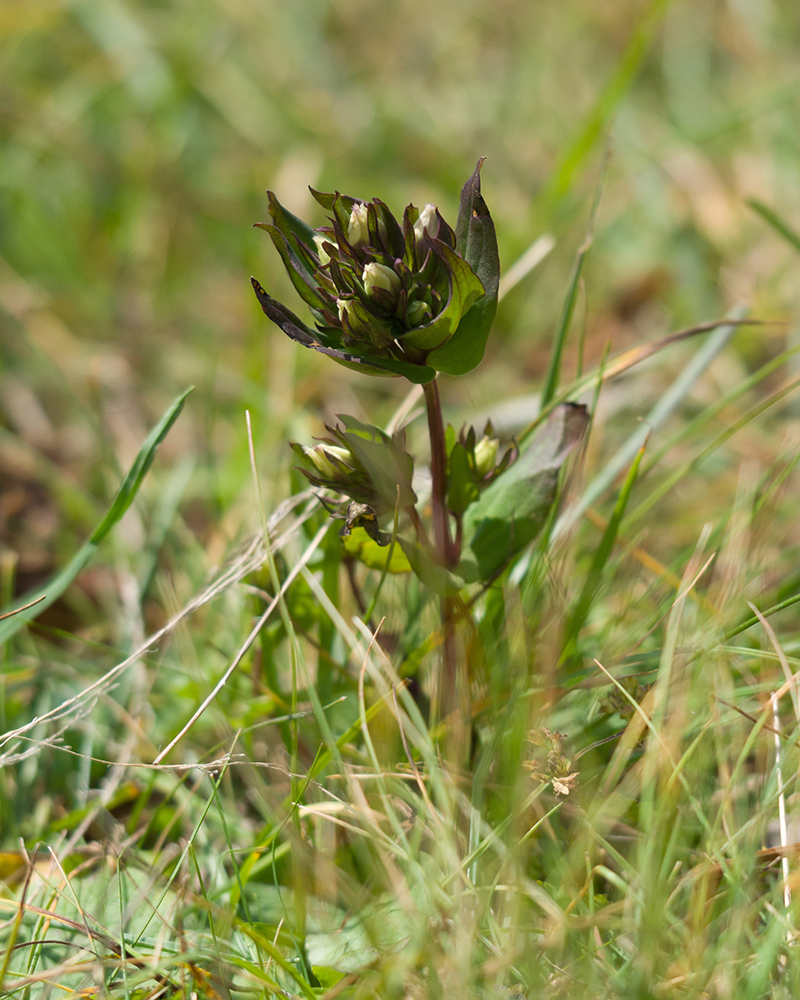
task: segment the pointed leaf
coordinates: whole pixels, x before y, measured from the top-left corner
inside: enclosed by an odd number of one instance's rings
[[[456,245],[458,253],[468,262],[483,285],[488,299],[496,299],[499,285],[500,267],[495,227],[487,206],[481,194],[480,179],[481,159],[472,175],[462,189],[459,213],[456,228]]]
[[[314,247],[314,231],[309,225],[282,206],[273,192],[268,190],[269,211],[275,225],[282,234],[288,239],[290,233],[309,246]]]
[[[389,358],[360,353],[334,346],[334,331],[312,331],[291,311],[269,295],[255,278],[250,279],[263,312],[292,339],[304,346],[331,357],[344,366],[365,374],[384,377],[401,376],[415,384],[424,384],[431,381],[436,375],[435,369],[425,365],[418,365]]]
[[[465,552],[458,570],[465,579],[487,581],[503,569],[514,556],[535,539],[546,521],[556,497],[559,472],[567,456],[581,440],[588,425],[588,415],[585,405],[564,404],[554,411],[535,437],[530,447],[507,472],[494,481],[467,510],[464,521]]]
[[[306,304],[317,310],[322,310],[329,307],[330,302],[321,296],[316,288],[316,281],[303,260],[289,243],[283,233],[275,226],[258,222],[255,227],[266,231],[270,236],[283,261],[288,274],[297,292]]]
[[[500,266],[495,227],[480,190],[481,160],[462,190],[459,213],[456,229],[457,249],[474,271],[485,289],[485,296],[477,301],[464,317],[450,340],[431,354],[428,361],[437,371],[456,376],[465,374],[475,368],[483,358],[488,337],[496,313],[499,286]]]
[[[392,441],[376,428],[371,428],[349,417],[340,417],[346,429],[342,436],[350,449],[367,472],[379,496],[388,509],[393,509],[398,502],[401,508],[415,503],[417,498],[411,486],[413,474],[413,458],[407,452],[397,449]]]

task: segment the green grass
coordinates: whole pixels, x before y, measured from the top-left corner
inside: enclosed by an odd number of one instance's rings
[[[797,949],[798,575],[796,342],[800,171],[796,53],[800,14],[794,3],[438,4],[178,2],[28,2],[0,10],[0,605],[10,611],[43,592],[49,605],[0,620],[0,993],[15,997],[364,997],[790,998],[800,991]],[[589,443],[564,477],[559,515],[528,551],[473,602],[458,639],[472,676],[473,742],[468,770],[443,764],[447,725],[429,726],[427,708],[441,640],[436,603],[413,578],[341,568],[338,529],[298,480],[287,440],[308,442],[340,411],[387,425],[405,397],[400,380],[365,380],[293,345],[263,318],[248,286],[250,273],[288,303],[292,290],[263,232],[268,187],[294,212],[313,218],[307,187],[380,197],[394,208],[434,201],[453,219],[460,184],[484,154],[483,190],[497,224],[504,272],[544,233],[556,247],[504,297],[483,365],[474,376],[442,382],[445,416],[456,426],[494,414],[496,428],[523,441],[544,400],[583,399],[595,412]],[[742,309],[763,325],[722,326],[675,342],[628,368],[624,351]],[[408,426],[412,447],[424,451],[423,420]]]

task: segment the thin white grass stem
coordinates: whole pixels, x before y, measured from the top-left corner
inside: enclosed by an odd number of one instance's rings
[[[501,275],[499,284],[498,299],[502,300],[505,295],[531,272],[552,250],[557,243],[551,234],[543,234],[537,238],[506,272]]]
[[[261,525],[263,538],[266,545],[269,546],[269,532],[265,512],[262,493],[257,468],[252,430],[250,411],[246,409],[245,414],[247,432],[248,450],[259,521]]]
[[[150,636],[129,656],[81,691],[47,712],[16,729],[8,731],[0,737],[0,748],[11,740],[24,735],[43,723],[71,716],[85,710],[82,705],[109,688],[116,677],[145,655],[163,638],[170,634],[186,618],[261,566],[264,560],[263,544],[260,537],[252,540],[234,561],[207,587],[198,594],[166,624]],[[275,528],[296,507],[304,501],[310,501],[291,526],[273,542],[273,550],[280,550],[317,508],[318,504],[310,489],[281,504],[270,518],[270,524]],[[0,756],[0,764],[9,763],[9,757]]]
[[[732,322],[719,326],[698,350],[682,372],[667,389],[638,428],[606,464],[577,501],[564,512],[555,525],[552,535],[553,541],[571,527],[590,506],[612,485],[619,473],[631,463],[650,433],[660,428],[686,397],[695,383],[732,337],[737,328],[736,321],[744,317],[745,308],[740,306],[733,310],[731,316]]]
[[[279,603],[285,592],[319,545],[328,529],[327,523],[320,528],[303,554],[286,578],[277,594],[260,617],[230,665],[207,697],[196,711],[189,721],[172,741],[158,754],[153,763],[158,765],[202,715],[224,686],[251,646]]]
[[[796,677],[791,671],[785,654],[770,624],[752,602],[747,603],[758,618],[772,645],[781,664],[786,680],[778,692],[773,693],[770,700],[773,718],[773,737],[775,752],[775,767],[778,790],[778,819],[780,843],[782,850],[781,866],[784,904],[788,912],[791,906],[791,890],[789,880],[789,863],[788,850],[789,840],[784,786],[782,775],[781,730],[779,703],[780,695],[788,689],[791,693],[791,699],[797,717],[798,711],[797,703],[798,699]],[[793,936],[789,930],[789,941]]]
[[[780,844],[782,849],[781,865],[784,905],[788,911],[791,905],[791,892],[789,882],[789,861],[787,849],[789,842],[784,788],[782,776],[781,749],[781,740],[779,732],[780,722],[778,699],[773,695],[771,699],[774,730],[773,736],[775,751],[775,767],[778,790],[778,803]]]

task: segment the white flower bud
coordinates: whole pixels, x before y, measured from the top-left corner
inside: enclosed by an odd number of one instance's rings
[[[340,322],[343,321],[346,315],[350,319],[352,307],[352,300],[337,299],[336,302]]]
[[[417,240],[421,239],[428,229],[431,235],[435,235],[438,225],[436,217],[437,210],[435,205],[428,203],[420,213],[418,220],[414,223],[414,231]]]
[[[368,215],[368,206],[364,203],[357,203],[352,208],[348,225],[348,232],[347,237],[350,244],[354,247],[367,244],[369,240]]]
[[[302,446],[303,454],[314,466],[320,475],[328,479],[335,480],[342,476],[342,469],[331,460],[333,458],[345,463],[352,460],[350,453],[345,449],[337,446],[321,445],[313,447]]]
[[[372,294],[373,290],[379,288],[389,292],[394,298],[399,294],[401,287],[401,280],[393,269],[385,265],[376,262],[372,262],[365,265],[362,276],[364,287],[368,294]]]
[[[323,234],[315,233],[313,237],[321,267],[329,262],[330,258],[328,254],[324,249],[323,244],[326,242],[330,243],[331,241],[329,237]]]

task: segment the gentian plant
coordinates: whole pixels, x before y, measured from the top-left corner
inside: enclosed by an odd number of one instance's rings
[[[269,295],[255,278],[251,281],[264,313],[293,340],[365,375],[402,378],[423,388],[429,428],[431,496],[420,503],[413,487],[414,457],[406,451],[403,432],[392,435],[350,417],[340,417],[341,425],[327,428],[329,436],[314,446],[293,445],[308,480],[342,500],[342,543],[348,553],[373,568],[393,572],[413,572],[441,597],[443,666],[438,686],[438,712],[462,732],[454,752],[463,757],[469,716],[469,679],[466,658],[457,651],[456,625],[465,617],[471,585],[486,585],[502,573],[543,528],[556,501],[559,472],[566,457],[582,437],[588,421],[585,408],[569,404],[554,408],[522,454],[513,442],[502,449],[489,423],[480,438],[472,426],[457,433],[443,421],[437,374],[464,376],[481,362],[497,307],[500,268],[495,226],[480,190],[481,160],[463,187],[456,226],[452,228],[434,205],[407,206],[400,222],[380,199],[366,201],[340,194],[311,193],[328,215],[327,224],[314,230],[283,207],[272,192],[268,192],[271,223],[256,224],[268,232],[296,289],[314,318],[311,325]]]

